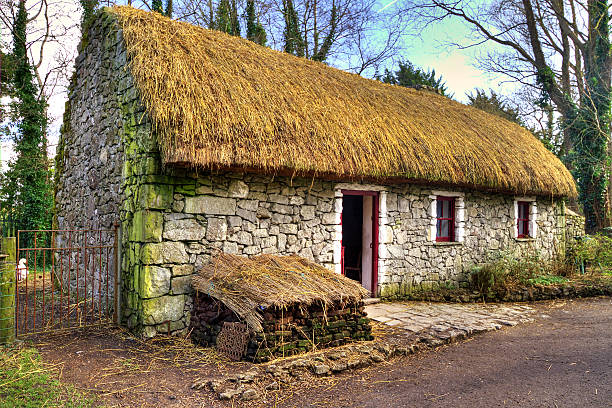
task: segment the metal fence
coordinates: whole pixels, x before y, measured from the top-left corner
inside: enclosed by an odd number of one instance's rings
[[[110,230],[26,230],[17,232],[17,266],[15,270],[15,329],[17,336],[64,329],[109,323],[116,320],[117,266],[117,229]]]

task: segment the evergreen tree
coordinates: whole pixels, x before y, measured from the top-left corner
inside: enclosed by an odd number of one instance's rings
[[[93,16],[98,4],[98,0],[80,0],[80,3],[83,10],[81,20],[81,27],[82,31],[85,30],[89,22]]]
[[[217,30],[225,32],[231,35],[240,36],[240,30],[236,2],[235,0],[232,0],[231,5],[229,0],[221,0],[218,5],[215,26]]]
[[[232,0],[231,2],[230,15],[230,24],[231,30],[230,34],[236,36],[240,36],[240,28],[238,12],[237,7],[236,0]]]
[[[574,107],[575,116],[566,118],[570,130],[575,152],[575,167],[574,172],[579,188],[579,197],[586,217],[585,226],[587,233],[593,233],[611,224],[610,209],[606,194],[610,177],[610,156],[608,143],[610,138],[612,98],[611,89],[611,63],[610,52],[611,48],[609,27],[610,21],[609,7],[607,1],[588,1],[588,24],[590,47],[585,50],[585,74],[586,90],[581,95],[580,105]],[[551,78],[553,73],[547,73]]]
[[[468,99],[468,105],[472,106],[487,112],[501,117],[518,124],[523,125],[517,110],[510,107],[500,98],[500,96],[491,89],[489,90],[490,94],[489,96],[486,91],[476,88],[474,93],[467,93],[466,95]]]
[[[165,15],[170,18],[172,18],[173,10],[173,0],[167,0],[166,5]]]
[[[13,118],[17,125],[14,140],[16,159],[10,163],[8,172],[5,176],[9,182],[3,187],[8,204],[12,207],[21,221],[20,229],[50,229],[52,210],[52,194],[47,147],[46,131],[47,121],[45,111],[46,103],[43,97],[38,95],[38,90],[34,80],[33,69],[28,59],[26,42],[27,22],[27,14],[25,0],[20,0],[13,30],[13,54],[14,62],[13,85],[14,89]]]
[[[399,69],[395,73],[385,68],[385,72],[383,76],[377,76],[378,79],[385,83],[408,87],[427,86],[432,88],[441,94],[447,96],[452,97],[452,95],[448,95],[446,85],[441,76],[436,78],[435,70],[427,71],[414,67],[414,65],[408,61],[399,62]]]
[[[310,59],[317,61],[324,61],[327,57],[332,45],[335,38],[336,31],[338,22],[338,17],[337,8],[334,1],[332,7],[330,21],[330,30],[324,40],[321,46],[317,51],[315,48],[315,52]],[[314,34],[318,36],[318,32]],[[319,43],[315,40],[315,44]]]
[[[301,57],[304,57],[305,53],[305,46],[303,38],[299,28],[299,19],[292,0],[283,0],[283,13],[285,22],[284,37],[284,51],[291,54]]]
[[[247,39],[260,45],[265,46],[267,39],[265,30],[259,21],[256,15],[255,6],[255,0],[247,0],[246,8],[245,12],[246,18]]]
[[[160,14],[164,14],[162,2],[162,0],[152,0],[152,11],[160,13]]]
[[[230,20],[230,7],[229,0],[220,0],[217,7],[217,11],[215,21],[215,29],[228,33],[229,33],[231,29]]]

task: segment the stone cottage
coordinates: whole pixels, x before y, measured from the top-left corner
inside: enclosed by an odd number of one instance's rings
[[[468,269],[495,250],[538,251],[546,259],[563,249],[565,230],[564,198],[576,194],[574,181],[561,162],[530,133],[515,124],[428,91],[392,86],[256,45],[251,42],[128,7],[102,9],[90,24],[80,46],[57,157],[58,178],[56,223],[58,228],[106,228],[119,221],[121,234],[121,313],[124,324],[146,335],[187,328],[192,304],[190,278],[218,252],[248,256],[263,254],[297,254],[361,282],[373,295],[392,296],[412,288],[466,282]]]

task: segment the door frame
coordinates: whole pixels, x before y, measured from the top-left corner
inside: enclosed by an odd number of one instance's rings
[[[372,205],[372,280],[371,284],[372,290],[372,296],[377,296],[378,274],[379,230],[380,196],[379,191],[341,189],[342,197],[347,196],[373,196]],[[341,238],[341,274],[344,275],[344,246],[342,245],[343,237]],[[342,221],[343,208],[341,214],[340,223],[342,226],[343,219]]]

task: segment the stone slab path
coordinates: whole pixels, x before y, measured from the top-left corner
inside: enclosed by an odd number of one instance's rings
[[[441,340],[446,340],[450,337],[470,335],[475,333],[496,330],[504,326],[514,326],[518,323],[532,321],[531,315],[536,311],[532,308],[523,304],[470,304],[411,302],[395,302],[393,303],[380,303],[368,305],[365,309],[371,319],[387,325],[414,333],[421,333],[425,332]]]

